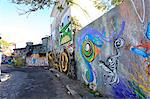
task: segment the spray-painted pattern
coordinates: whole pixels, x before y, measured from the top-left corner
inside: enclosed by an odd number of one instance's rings
[[[149,41],[150,39],[150,21],[147,26],[146,36]]]
[[[120,38],[116,40],[114,46],[115,44],[116,54],[116,55],[111,56],[107,58],[106,63],[102,61],[99,62],[99,66],[102,67],[105,72],[104,76],[105,80],[105,84],[107,84],[111,85],[117,83],[119,83],[119,77],[118,79],[117,69],[119,62],[118,61],[118,57],[120,57],[119,47],[120,49],[124,44],[124,40],[121,38]]]
[[[29,57],[26,57],[26,62],[28,66],[48,66],[48,61],[46,56],[44,57],[40,57],[39,54],[33,54]]]
[[[61,53],[60,54],[51,52],[48,54],[48,61],[50,66],[55,68],[59,70],[60,72],[64,72],[65,73],[70,77],[74,79],[76,79],[76,77],[75,68],[73,68],[74,66],[73,62],[74,63],[75,63],[73,58],[71,54],[69,53],[67,49],[63,49],[65,50]]]
[[[91,88],[94,89],[96,88],[96,75],[94,71],[95,70],[93,66],[91,64],[97,56],[101,52],[100,49],[103,45],[103,41],[100,40],[99,35],[101,35],[97,32],[94,32],[88,29],[82,32],[82,36],[79,38],[78,43],[79,47],[78,47],[80,51],[79,51],[86,64],[86,69],[83,74],[82,76],[86,83],[89,83]]]
[[[140,1],[130,0],[132,1],[124,0],[121,5],[112,10],[90,24],[81,30],[75,37],[76,48],[75,48],[77,64],[78,71],[77,71],[79,79],[83,80],[90,85],[95,84],[95,88],[92,90],[98,90],[104,94],[111,96],[118,99],[149,99],[150,97],[150,15],[149,11],[150,1],[148,0],[138,0]],[[95,54],[95,47],[99,50],[99,54]],[[113,18],[113,22],[111,22],[111,18]],[[118,26],[114,24],[120,24]],[[113,46],[113,42],[115,42],[114,44]],[[120,39],[123,38],[124,40]],[[130,6],[129,4],[130,1]]]
[[[72,33],[71,35],[71,30],[69,30],[69,25],[70,27],[71,22],[70,22],[64,26],[61,30],[60,32],[63,33],[62,37],[60,39],[60,43],[63,44],[67,43],[72,40],[72,35],[71,37]]]

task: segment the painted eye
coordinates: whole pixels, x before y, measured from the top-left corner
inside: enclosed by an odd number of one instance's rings
[[[86,44],[85,50],[88,51],[90,49],[90,45],[88,44]]]
[[[124,39],[120,38],[116,40],[115,43],[115,47],[118,48],[122,47],[124,43]]]
[[[84,57],[88,62],[92,62],[94,60],[95,52],[94,53],[95,48],[93,43],[89,40],[85,40],[82,45],[82,53]]]
[[[113,59],[111,58],[107,61],[109,62],[113,62]]]

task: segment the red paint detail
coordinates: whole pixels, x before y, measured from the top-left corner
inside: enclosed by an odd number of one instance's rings
[[[137,46],[137,48],[145,48],[147,52],[149,49],[150,51],[150,42],[145,42],[145,43]]]
[[[150,62],[150,60],[144,60],[144,62]]]
[[[100,50],[100,49],[95,46],[95,57],[96,59],[97,55],[99,55],[101,51]]]

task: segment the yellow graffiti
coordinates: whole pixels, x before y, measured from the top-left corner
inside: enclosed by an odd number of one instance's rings
[[[56,55],[52,52],[51,51],[48,55],[48,58],[49,64],[53,66],[53,67],[61,72],[67,73],[67,72],[69,68],[69,55],[67,50],[66,52],[62,52],[59,56],[61,57],[56,57]]]
[[[59,69],[59,63],[58,65],[55,61],[55,57],[53,53],[51,51],[48,55],[48,59],[49,63],[50,64],[54,66],[54,68]]]
[[[70,36],[66,35],[66,37],[65,35],[63,39],[62,37],[61,44],[64,44],[70,41],[71,41],[71,40]]]
[[[60,67],[63,72],[66,72],[67,71],[69,66],[68,67],[69,63],[68,65],[69,61],[68,56],[65,52],[62,52],[60,59]]]
[[[150,79],[149,78],[145,78],[144,73],[144,68],[142,72],[141,69],[136,65],[138,64],[132,63],[131,63],[133,68],[132,68],[134,72],[134,73],[131,74],[130,72],[130,78],[136,82],[137,82],[140,88],[149,95],[150,95]],[[141,65],[144,66],[144,64]]]

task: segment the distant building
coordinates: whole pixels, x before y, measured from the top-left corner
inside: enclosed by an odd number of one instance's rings
[[[26,48],[16,48],[15,50],[14,48],[14,53],[13,53],[15,58],[20,57],[25,58],[27,52]]]
[[[51,37],[46,37],[42,38],[42,44],[35,44],[34,46],[33,42],[28,42],[26,43],[26,47],[24,48],[20,48],[14,49],[14,56],[15,58],[19,57],[23,57],[21,58],[25,59],[26,65],[29,66],[48,66],[47,54],[46,54],[49,50],[49,38]]]

